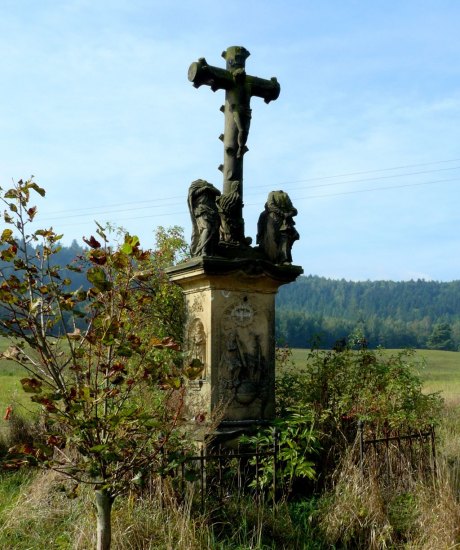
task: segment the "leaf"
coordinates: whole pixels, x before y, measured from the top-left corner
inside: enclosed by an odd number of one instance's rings
[[[15,189],[10,189],[4,194],[4,198],[7,199],[13,199],[18,197],[18,191]]]
[[[200,376],[203,372],[204,368],[204,364],[198,359],[193,359],[192,361],[185,370],[185,374],[189,380],[194,380],[200,377]]]
[[[3,215],[5,223],[13,223],[14,220],[13,219],[8,213],[6,210],[5,210]]]
[[[26,186],[28,189],[32,189],[36,191],[40,196],[44,197],[46,193],[44,189],[40,187],[34,182],[28,182],[27,186]]]
[[[107,262],[107,255],[105,251],[101,249],[94,249],[96,250],[92,250],[88,255],[88,258],[91,262],[101,266],[106,264]]]
[[[107,238],[104,230],[105,228],[96,221],[95,222],[98,228],[97,231],[96,229],[97,234],[101,236],[105,242],[107,242]]]
[[[90,452],[96,453],[98,454],[107,449],[108,449],[108,445],[106,444],[100,444],[94,446],[89,449]]]
[[[82,399],[87,402],[89,402],[91,399],[91,394],[90,387],[86,386],[84,386],[84,387],[80,389],[79,395],[80,399]]]
[[[34,221],[33,220],[37,212],[37,207],[32,207],[28,209],[27,212],[30,221]]]
[[[57,411],[58,410],[56,406],[50,398],[42,396],[36,395],[31,396],[31,401],[42,405],[48,412],[53,413]]]
[[[53,229],[43,230],[45,229],[40,229],[36,231],[35,231],[34,235],[37,236],[41,236],[45,238],[49,238],[53,236],[54,234],[55,233],[51,230]]]
[[[180,389],[182,385],[181,377],[177,377],[171,376],[162,380],[162,385],[164,388],[169,387],[173,389]]]
[[[116,352],[117,356],[122,357],[132,357],[133,353],[133,350],[130,345],[125,344],[121,344],[117,349]]]
[[[139,247],[140,242],[138,237],[137,236],[125,235],[125,239],[124,243],[120,248],[121,252],[127,255],[131,255],[135,249]]]
[[[157,338],[153,337],[150,342],[153,347],[159,349],[172,349],[178,351],[180,350],[180,345],[175,342],[172,337],[165,337],[160,342]]]
[[[21,349],[17,346],[12,345],[14,346],[11,346],[6,350],[0,356],[1,357],[8,360],[17,360],[19,357],[21,353]]]
[[[13,412],[13,408],[11,405],[6,408],[5,414],[3,418],[4,421],[6,421],[10,420],[12,412]]]
[[[1,240],[7,242],[12,237],[13,233],[14,232],[10,229],[4,229],[1,236]]]
[[[20,380],[20,382],[24,391],[27,393],[41,393],[42,389],[42,383],[40,380],[33,378],[24,378]]]
[[[18,300],[17,296],[12,292],[8,289],[8,286],[2,287],[4,286],[0,287],[0,301],[7,304],[12,304],[17,302]]]
[[[88,239],[87,240],[84,236],[83,239],[83,241],[87,244],[93,249],[97,249],[101,248],[101,243],[94,238],[94,236],[92,236]]]
[[[105,272],[102,268],[98,267],[90,267],[87,272],[87,278],[90,283],[93,284],[96,289],[100,291],[105,291],[111,289],[111,283],[107,280],[107,276]]]
[[[0,252],[0,259],[4,261],[8,262],[14,259],[16,255],[17,251],[17,247],[15,245],[11,245],[11,246],[5,249]]]
[[[133,248],[129,243],[125,243],[120,247],[120,251],[125,254],[128,255],[132,254]]]

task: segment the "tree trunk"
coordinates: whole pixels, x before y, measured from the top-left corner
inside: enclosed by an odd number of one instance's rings
[[[110,550],[111,542],[111,512],[114,499],[107,490],[103,489],[101,490],[96,490],[97,524],[97,550]]]

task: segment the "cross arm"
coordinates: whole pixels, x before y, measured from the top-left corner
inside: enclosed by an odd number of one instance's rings
[[[267,105],[270,101],[275,100],[279,97],[280,91],[280,85],[275,77],[273,77],[269,80],[251,76],[247,76],[247,80],[251,87],[251,95],[263,98]]]
[[[197,88],[204,84],[210,86],[213,92],[219,89],[229,89],[233,84],[233,79],[228,70],[212,66],[209,66],[204,58],[200,58],[197,62],[193,62],[190,66],[188,72],[188,78],[190,82],[192,82],[194,87]]]

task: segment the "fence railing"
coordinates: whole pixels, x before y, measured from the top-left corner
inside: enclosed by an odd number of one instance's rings
[[[172,480],[181,495],[185,494],[187,487],[191,485],[197,490],[201,511],[204,512],[206,502],[210,501],[224,503],[229,496],[240,496],[244,494],[251,494],[257,498],[269,494],[274,503],[276,495],[283,492],[279,478],[279,434],[274,430],[272,447],[263,449],[241,446],[231,449],[222,445],[203,446],[196,455],[184,455],[178,460],[179,464],[168,472],[167,476]],[[436,475],[436,459],[435,432],[432,426],[420,431],[409,433],[400,433],[389,430],[378,437],[375,433],[367,432],[364,422],[359,422],[357,434],[359,445],[359,465],[363,473],[370,472],[385,486],[389,488],[408,483],[417,475]],[[264,483],[261,482],[262,475],[267,473],[267,468],[271,471],[264,478]]]
[[[262,471],[270,462],[271,488],[272,501],[277,493],[278,481],[277,477],[279,445],[278,440],[278,434],[274,429],[273,436],[273,443],[270,449],[261,449],[257,447],[251,449],[247,446],[239,445],[235,448],[228,448],[221,444],[217,445],[202,446],[198,454],[192,455],[185,455],[179,460],[180,464],[168,472],[167,477],[171,478],[181,494],[185,494],[188,483],[198,489],[201,512],[205,512],[205,505],[209,498],[216,502],[224,502],[230,496],[241,496],[245,494],[251,494],[258,499],[267,492],[265,484],[262,490],[260,479]]]
[[[402,433],[390,431],[379,436],[370,434],[366,435],[364,422],[360,421],[358,425],[359,453],[359,463],[362,472],[373,470],[374,475],[388,485],[399,483],[416,474],[426,476],[431,475],[436,476],[436,448],[434,427],[430,426],[425,429],[410,433]]]

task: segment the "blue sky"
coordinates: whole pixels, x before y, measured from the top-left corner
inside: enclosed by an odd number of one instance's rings
[[[265,78],[276,76],[281,84],[280,99],[267,105],[257,97],[252,100],[253,115],[245,160],[245,218],[247,235],[255,238],[257,220],[270,190],[285,189],[299,212],[295,222],[302,239],[293,246],[294,263],[304,267],[305,273],[352,280],[383,279],[404,280],[421,278],[448,281],[460,278],[460,39],[460,2],[452,1],[282,1],[130,0],[2,0],[0,23],[2,86],[0,90],[0,186],[34,174],[37,182],[48,190],[46,199],[39,202],[40,222],[65,234],[64,243],[94,233],[94,220],[113,222],[140,236],[143,246],[151,247],[155,226],[183,225],[188,239],[191,227],[185,199],[191,181],[201,177],[221,187],[222,144],[217,138],[223,130],[222,92],[213,93],[205,86],[195,90],[186,78],[189,64],[200,57],[223,68],[222,51],[231,45],[244,45],[251,53],[246,65],[248,73]]]

